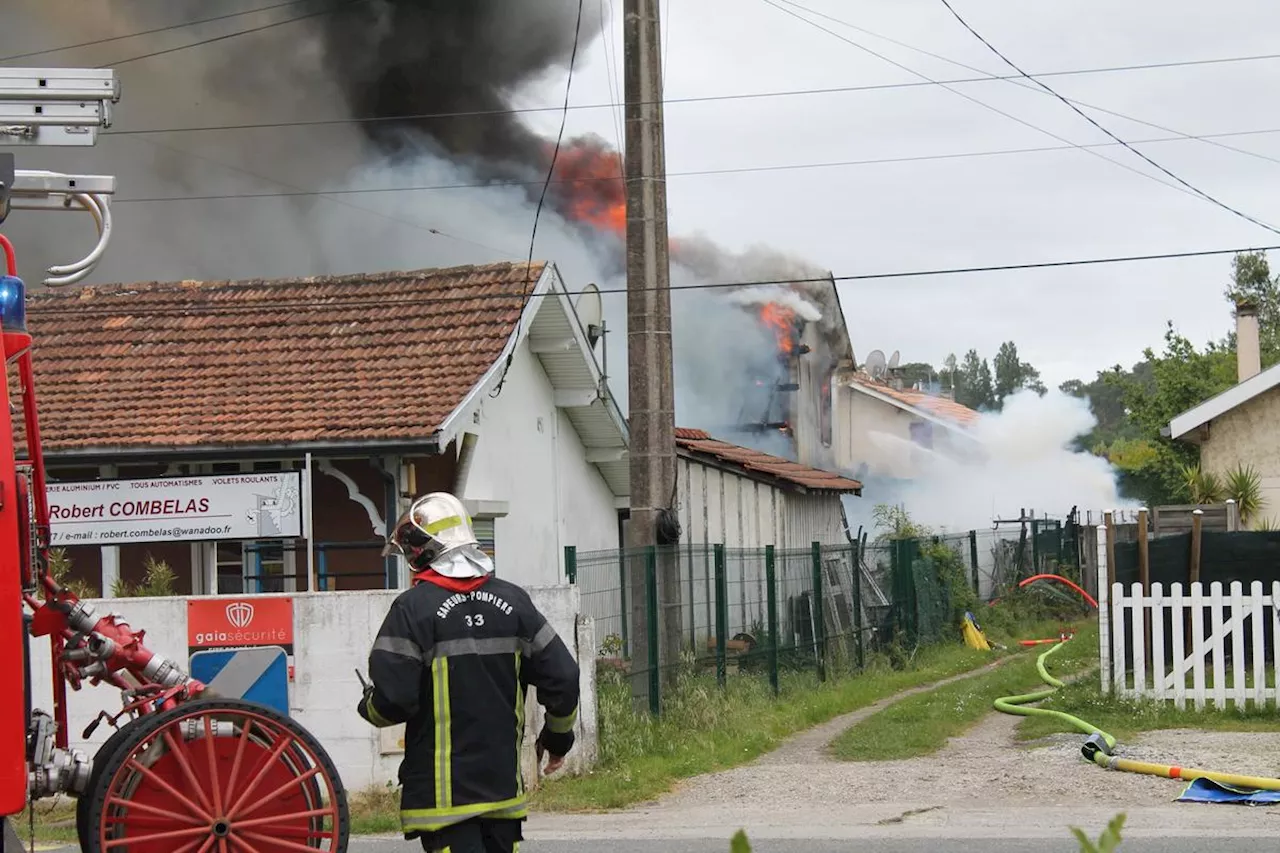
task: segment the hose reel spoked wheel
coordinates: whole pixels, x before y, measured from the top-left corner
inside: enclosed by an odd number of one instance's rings
[[[190,702],[170,711],[138,718],[120,730],[101,751],[77,821],[84,853],[287,853],[313,850],[346,853],[350,825],[345,794],[335,766],[317,741],[294,721],[268,708],[237,700],[208,699]]]
[[[78,798],[76,805],[76,825],[79,844],[82,851],[90,850],[90,829],[92,818],[90,812],[97,791],[102,768],[109,758],[132,733],[132,721],[113,731],[94,756],[92,771],[84,794]]]

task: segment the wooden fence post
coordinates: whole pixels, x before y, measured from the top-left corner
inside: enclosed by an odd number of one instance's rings
[[[1108,590],[1115,582],[1115,543],[1116,537],[1114,519],[1112,511],[1104,512],[1105,548],[1106,586]]]
[[[1238,532],[1240,528],[1240,517],[1238,503],[1233,499],[1226,500],[1227,516],[1227,532]]]
[[[1199,582],[1201,564],[1203,511],[1197,507],[1192,514],[1192,525],[1189,562],[1188,590],[1191,585]],[[1190,614],[1184,612],[1183,616],[1185,637],[1184,646],[1184,654],[1191,654],[1191,629]]]
[[[1151,591],[1150,578],[1148,530],[1148,510],[1145,506],[1138,510],[1137,528],[1138,544],[1138,563],[1139,581],[1144,599],[1149,597]],[[1142,611],[1144,647],[1142,651],[1144,661],[1149,657],[1151,650],[1151,623],[1149,610],[1144,607]],[[1138,652],[1135,648],[1135,666]]]

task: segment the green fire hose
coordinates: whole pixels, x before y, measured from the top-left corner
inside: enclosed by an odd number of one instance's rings
[[[1116,738],[1090,723],[1067,713],[1055,710],[1027,707],[1032,703],[1041,701],[1049,697],[1059,688],[1063,687],[1064,683],[1050,674],[1046,667],[1046,660],[1061,649],[1070,640],[1064,639],[1038,656],[1036,664],[1037,671],[1044,682],[1050,685],[1049,689],[1026,694],[1004,697],[995,700],[994,707],[1004,713],[1022,716],[1042,716],[1055,718],[1088,735],[1099,735],[1107,745],[1109,752],[1115,748]]]
[[[1096,726],[1075,716],[1056,710],[1028,707],[1033,703],[1041,701],[1052,695],[1065,684],[1050,674],[1046,667],[1046,660],[1063,647],[1071,638],[1065,638],[1037,657],[1036,668],[1042,680],[1049,685],[1048,689],[1015,696],[1002,697],[994,701],[995,709],[1004,713],[1022,716],[1046,716],[1055,718],[1090,736],[1082,747],[1083,756],[1102,768],[1188,781],[1203,778],[1236,788],[1245,789],[1280,791],[1280,779],[1248,776],[1141,762],[1115,756],[1116,738]]]

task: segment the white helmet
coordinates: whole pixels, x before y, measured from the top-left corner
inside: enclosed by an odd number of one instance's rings
[[[383,551],[383,556],[403,556],[416,571],[423,571],[445,556],[460,549],[478,546],[469,515],[463,503],[454,495],[443,492],[434,492],[417,499],[396,523]]]

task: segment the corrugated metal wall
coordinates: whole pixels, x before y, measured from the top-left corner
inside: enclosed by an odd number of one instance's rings
[[[796,494],[752,479],[735,472],[681,457],[677,464],[679,515],[683,530],[680,557],[686,633],[702,652],[715,627],[713,544],[725,546],[730,635],[760,629],[765,624],[767,597],[763,548],[773,544],[779,552],[777,575],[779,582],[779,608],[785,626],[791,601],[812,587],[808,550],[813,540],[832,545],[848,544],[843,534],[839,495]],[[623,635],[621,560],[602,554],[581,554],[578,577],[584,612],[595,618],[598,636]]]

